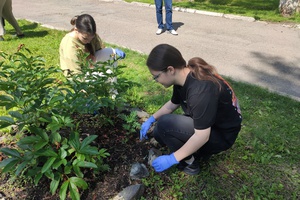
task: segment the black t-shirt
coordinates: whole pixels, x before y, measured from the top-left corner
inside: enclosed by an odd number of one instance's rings
[[[230,132],[236,128],[240,127],[242,119],[237,107],[233,106],[232,97],[232,91],[224,82],[220,80],[221,86],[222,84],[222,89],[220,90],[218,85],[211,81],[205,80],[199,80],[195,78],[189,73],[185,82],[184,86],[180,86],[176,85],[173,86],[173,94],[171,99],[172,103],[176,104],[180,104],[182,108],[186,115],[191,116],[194,121],[194,128],[200,130],[208,128],[216,128],[223,132]]]

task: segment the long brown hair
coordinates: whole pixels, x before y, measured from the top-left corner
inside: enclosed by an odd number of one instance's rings
[[[227,85],[230,89],[232,93],[232,99],[233,105],[239,109],[239,113],[240,111],[237,99],[235,94],[234,91],[230,85],[224,78],[219,75],[215,67],[209,64],[201,58],[199,57],[194,57],[188,61],[188,66],[190,69],[194,77],[199,80],[209,80],[215,83],[219,88],[219,90],[222,90],[222,86],[220,81],[221,81]]]
[[[219,76],[216,69],[211,65],[209,65],[206,61],[199,57],[193,57],[195,58],[191,58],[188,62],[188,66],[192,73],[192,74],[196,79],[201,80],[207,80],[211,81],[217,85],[221,91],[221,85],[219,80],[220,80]]]

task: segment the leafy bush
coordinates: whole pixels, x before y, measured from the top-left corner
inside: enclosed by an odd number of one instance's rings
[[[17,127],[17,132],[22,134],[22,138],[18,141],[16,146],[2,148],[0,151],[7,156],[0,164],[3,173],[10,173],[16,176],[23,175],[33,180],[36,186],[43,177],[51,180],[50,187],[51,194],[55,194],[59,187],[59,195],[61,199],[65,199],[69,193],[72,199],[80,199],[79,189],[86,189],[88,185],[84,178],[85,172],[92,170],[95,174],[110,169],[102,160],[110,155],[103,149],[91,145],[98,135],[90,135],[84,138],[80,135],[78,126],[71,117],[74,114],[93,112],[103,120],[103,124],[113,123],[112,117],[125,102],[122,98],[122,94],[132,83],[124,79],[112,82],[111,80],[121,73],[120,69],[125,66],[113,67],[112,62],[102,63],[97,63],[93,69],[89,69],[90,62],[82,63],[82,73],[70,76],[65,79],[56,79],[63,74],[61,70],[54,67],[45,67],[45,60],[39,56],[32,56],[30,51],[23,46],[18,52],[11,55],[0,52],[1,59],[0,66],[0,89],[4,92],[0,96],[0,106],[5,107],[8,116],[0,116],[0,128],[5,128],[11,126]]]

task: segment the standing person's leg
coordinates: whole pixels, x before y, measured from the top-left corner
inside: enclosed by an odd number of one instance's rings
[[[22,36],[23,34],[19,26],[17,21],[14,16],[12,12],[12,0],[4,0],[5,2],[2,12],[2,15],[7,21],[9,23],[13,26],[16,31],[18,36]]]
[[[164,0],[165,5],[166,19],[166,29],[169,30],[173,30],[172,17],[172,0]]]
[[[156,16],[158,27],[158,31],[155,33],[159,35],[160,33],[161,35],[163,28],[164,30],[163,17],[162,8],[163,4],[163,0],[155,0],[156,12]]]
[[[0,40],[3,40],[3,36],[5,32],[4,27],[3,21],[1,18],[0,25]],[[2,18],[3,15],[2,14],[3,8],[6,1],[7,0],[1,0],[0,3],[0,17]]]
[[[166,27],[169,33],[171,33],[173,35],[178,35],[178,33],[174,30],[172,20],[172,0],[164,0],[165,4],[166,16]]]

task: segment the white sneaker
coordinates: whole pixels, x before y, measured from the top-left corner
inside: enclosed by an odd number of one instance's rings
[[[168,32],[173,35],[178,35],[178,33],[173,29],[171,30],[168,31]]]
[[[162,32],[164,30],[159,28],[156,32],[156,35],[160,35]]]

